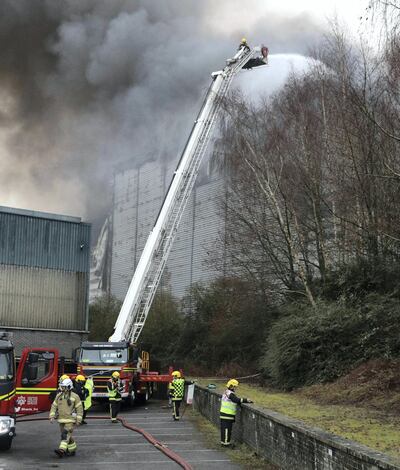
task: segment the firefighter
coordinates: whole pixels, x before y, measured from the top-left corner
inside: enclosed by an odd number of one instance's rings
[[[85,375],[78,374],[75,380],[75,384],[74,388],[76,393],[77,393],[81,400],[83,405],[83,419],[81,424],[88,424],[85,420],[87,414],[87,410],[91,407],[92,403],[91,399],[94,386],[93,379],[90,378],[86,379]]]
[[[181,372],[177,371],[173,371],[171,375],[173,376],[172,380],[169,385],[168,390],[169,388],[169,396],[172,400],[173,418],[174,421],[179,420],[180,416],[179,412],[180,406],[184,397],[185,385],[189,385],[195,383],[192,381],[186,381],[182,376]]]
[[[120,374],[118,371],[114,371],[111,377],[107,383],[108,394],[110,406],[110,410],[111,422],[117,423],[117,417],[120,410],[120,406],[122,398],[123,385],[120,379]]]
[[[245,398],[239,398],[235,393],[237,386],[238,388],[239,382],[235,379],[231,379],[227,382],[226,387],[227,387],[221,399],[220,415],[221,429],[221,445],[226,446],[231,446],[231,439],[233,423],[235,422],[235,418],[237,410],[237,406],[243,403],[254,403],[250,400]]]
[[[239,45],[238,50],[242,49],[243,48],[247,50],[250,50],[250,47],[248,46],[246,38],[243,37],[241,40],[240,44]]]
[[[172,388],[173,390],[172,382],[169,382],[168,385],[168,408],[172,408]]]
[[[61,391],[61,382],[66,379],[70,379],[70,378],[67,374],[63,374],[59,379],[58,386],[58,391]]]
[[[92,404],[92,396],[94,388],[94,384],[92,376],[85,379],[85,387],[88,391],[88,395],[85,400],[84,404],[84,416],[85,418],[88,409],[91,408]]]
[[[71,456],[75,455],[77,446],[72,436],[75,424],[78,425],[82,422],[83,410],[82,403],[78,395],[73,390],[73,384],[71,379],[68,378],[63,380],[60,384],[61,391],[57,395],[51,407],[49,418],[52,423],[56,418],[60,426],[61,435],[61,439],[58,450],[56,448],[55,453],[61,458],[65,456]]]
[[[262,61],[263,59],[264,63],[268,64],[268,59],[269,51],[268,47],[263,44],[262,43],[261,49]]]

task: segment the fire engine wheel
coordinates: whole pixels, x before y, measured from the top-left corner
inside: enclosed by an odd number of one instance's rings
[[[0,438],[0,450],[3,451],[9,450],[11,447],[12,441],[12,437],[7,436],[5,437]]]
[[[150,398],[151,394],[149,389],[148,387],[145,393],[141,393],[137,394],[136,398],[136,402],[141,404],[145,404]]]
[[[126,400],[126,404],[130,407],[134,406],[136,396],[134,390],[132,390],[134,389],[130,390],[129,395]]]

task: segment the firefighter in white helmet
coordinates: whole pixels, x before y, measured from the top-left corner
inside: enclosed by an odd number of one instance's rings
[[[227,387],[221,399],[220,415],[221,429],[221,445],[226,446],[231,446],[231,439],[233,423],[234,423],[237,411],[237,406],[243,403],[252,403],[252,401],[246,398],[239,398],[235,393],[236,389],[240,383],[235,379],[231,379],[227,382],[226,387]]]
[[[65,374],[64,374],[60,376],[58,383],[58,388],[57,393],[61,391],[61,383],[66,379],[70,379],[69,375]]]
[[[56,396],[51,408],[49,418],[52,423],[56,418],[60,426],[61,436],[60,447],[54,451],[61,458],[65,456],[74,456],[77,448],[76,443],[72,437],[74,426],[81,424],[83,413],[83,407],[80,398],[73,390],[73,384],[71,378],[67,378],[61,381],[60,386],[61,391]]]

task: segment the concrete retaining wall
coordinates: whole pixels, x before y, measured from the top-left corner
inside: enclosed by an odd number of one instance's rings
[[[388,456],[354,442],[306,425],[300,421],[288,418],[276,412],[258,408],[254,405],[243,405],[238,413],[233,432],[234,439],[238,442],[244,442],[252,448],[261,456],[271,463],[288,470],[400,470],[400,465]],[[219,426],[219,411],[221,394],[196,385],[194,395],[194,408],[213,423]]]

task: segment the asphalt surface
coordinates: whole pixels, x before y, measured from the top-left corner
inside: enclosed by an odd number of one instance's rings
[[[142,435],[124,428],[120,423],[114,425],[108,420],[88,420],[88,424],[79,427],[73,432],[78,448],[76,456],[59,459],[53,451],[58,447],[60,437],[58,424],[47,421],[41,421],[25,423],[17,423],[17,434],[10,451],[0,452],[0,470],[29,469],[76,469],[78,465],[80,469],[101,470],[114,468],[123,469],[159,469],[164,470],[177,469],[181,467],[148,442]],[[163,402],[153,401],[147,407],[143,406],[121,412],[120,416],[125,418],[127,422],[147,431],[159,441],[178,454],[197,470],[213,469],[228,470],[240,469],[240,466],[231,462],[225,453],[208,448],[204,442],[203,437],[186,416],[179,423],[172,420],[171,411],[165,407]],[[94,416],[106,415],[105,409],[88,414]]]

